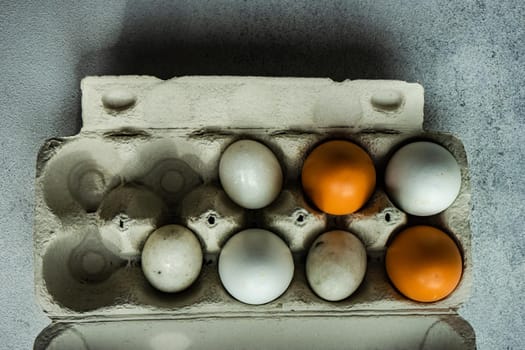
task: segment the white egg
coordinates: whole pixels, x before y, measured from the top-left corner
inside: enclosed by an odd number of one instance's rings
[[[260,229],[248,229],[238,233],[228,240],[220,253],[219,262],[219,273],[222,284],[232,296],[242,302],[249,304],[265,304],[277,298],[285,292],[291,282],[294,271],[294,265],[291,252],[283,240],[271,232]]]
[[[437,214],[448,208],[454,201],[458,195],[461,187],[461,173],[459,165],[453,155],[443,147],[431,142],[414,142],[403,147],[396,152],[387,165],[385,177],[386,188],[391,198],[401,209],[410,214],[418,216],[427,216]]]
[[[144,246],[142,253],[142,269],[147,280],[156,288],[164,292],[176,292],[181,291],[189,287],[198,278],[202,265],[203,256],[200,243],[194,234],[188,229],[179,225],[168,225],[160,228],[153,232],[148,238]]]
[[[313,291],[320,297],[329,301],[337,301],[342,300],[350,296],[360,285],[365,275],[367,263],[367,257],[365,248],[361,241],[351,233],[344,231],[337,230],[324,233],[317,238],[311,247],[308,254],[306,264],[306,273],[307,279]]]
[[[282,170],[278,160],[272,151],[264,145],[258,142],[250,140],[241,140],[230,145],[224,152],[220,160],[219,169],[219,173],[220,181],[225,191],[234,202],[243,207],[249,209],[258,209],[266,206],[275,200],[281,190],[283,179]]]

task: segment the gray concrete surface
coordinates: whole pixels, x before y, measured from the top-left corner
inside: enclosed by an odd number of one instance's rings
[[[521,1],[361,1],[344,2],[218,1],[159,1],[152,4],[137,1],[87,2],[27,1],[3,2],[0,11],[0,137],[1,146],[0,255],[0,349],[29,349],[36,335],[49,321],[34,302],[32,264],[32,220],[34,165],[38,148],[47,137],[75,134],[80,126],[79,81],[84,75],[105,74],[151,74],[163,78],[191,74],[218,74],[284,76],[327,76],[339,80],[347,78],[387,78],[421,82],[426,88],[426,129],[452,132],[461,138],[469,155],[473,198],[472,222],[475,272],[472,297],[459,312],[475,327],[479,349],[525,349],[524,295],[525,291],[525,234],[523,226],[525,187],[525,3]]]

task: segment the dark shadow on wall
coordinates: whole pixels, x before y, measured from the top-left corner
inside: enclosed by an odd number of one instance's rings
[[[119,41],[113,46],[97,52],[84,53],[78,65],[77,72],[79,80],[87,75],[110,75],[132,74],[151,75],[166,79],[176,76],[189,75],[241,75],[266,76],[329,77],[337,81],[360,78],[395,78],[388,69],[390,53],[385,49],[388,39],[364,18],[341,13],[342,9],[333,8],[329,9],[312,6],[297,8],[286,8],[284,4],[271,6],[234,3],[227,8],[211,4],[174,3],[170,5],[154,6],[129,2],[127,8]]]
[[[354,14],[353,9],[299,4],[250,5],[245,2],[232,3],[225,7],[213,2],[204,4],[200,2],[159,4],[138,3],[130,1],[127,5],[118,42],[112,46],[98,51],[82,53],[76,69],[77,81],[89,75],[150,75],[165,79],[187,75],[233,75],[289,77],[328,77],[338,81],[349,79],[396,79],[395,73],[390,70],[394,65],[395,53],[389,40],[388,33],[381,29],[381,25],[364,15]]]

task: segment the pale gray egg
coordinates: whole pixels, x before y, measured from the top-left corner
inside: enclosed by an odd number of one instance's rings
[[[359,287],[365,275],[367,263],[367,257],[365,248],[361,241],[354,235],[345,231],[337,230],[324,233],[317,238],[312,245],[307,256],[306,269],[306,275],[309,283],[313,291],[320,297],[329,301],[337,301],[342,300],[348,297]]]

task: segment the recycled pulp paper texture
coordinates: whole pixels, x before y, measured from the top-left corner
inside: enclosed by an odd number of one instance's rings
[[[179,114],[164,113],[162,108],[148,109],[149,94],[140,91],[154,91],[156,87],[163,89],[153,97],[166,97],[167,106],[180,106],[172,102],[180,88],[176,79],[163,83],[151,77],[104,77],[84,79],[85,129],[77,136],[53,139],[44,145],[39,156],[36,185],[35,276],[38,297],[44,309],[53,317],[118,316],[135,318],[158,314],[172,317],[226,315],[337,313],[371,312],[378,314],[395,311],[452,313],[467,297],[471,281],[470,236],[469,224],[470,198],[466,157],[461,142],[450,135],[426,133],[419,130],[421,120],[422,88],[418,85],[395,81],[364,81],[337,83],[324,79],[295,79],[196,77],[179,78],[186,95],[207,99],[211,85],[222,88],[234,85],[247,89],[259,85],[291,88],[299,94],[318,86],[327,86],[346,92],[345,86],[351,87],[348,101],[360,101],[362,127],[376,121],[384,124],[392,118],[407,118],[404,131],[361,130],[344,127],[306,127],[301,130],[236,129],[232,127],[202,131],[200,119],[179,118]],[[433,304],[414,303],[399,295],[388,282],[381,259],[386,243],[394,231],[415,221],[394,206],[380,186],[365,208],[352,215],[330,218],[312,208],[304,198],[298,182],[301,166],[305,156],[314,145],[335,135],[351,140],[363,146],[370,154],[379,169],[383,169],[393,149],[413,138],[425,138],[441,143],[454,154],[462,170],[462,190],[456,202],[446,211],[438,216],[426,219],[426,223],[447,229],[459,242],[464,252],[465,271],[460,286],[449,298]],[[198,235],[208,256],[199,280],[186,293],[161,295],[147,283],[138,264],[115,260],[99,239],[102,226],[117,225],[116,230],[127,230],[120,220],[101,221],[96,208],[115,184],[139,183],[161,196],[166,202],[175,221],[189,227]],[[282,297],[267,305],[251,306],[240,303],[224,292],[217,275],[216,258],[222,244],[232,234],[250,226],[253,221],[281,236],[296,255],[295,277],[290,287]],[[286,183],[280,197],[269,207],[249,213],[230,204],[217,182],[217,168],[221,152],[238,137],[256,138],[269,146],[278,157],[286,175]],[[339,303],[322,302],[309,288],[304,277],[304,256],[314,237],[335,224],[354,232],[365,244],[370,257],[368,271],[362,286],[351,298]],[[165,174],[174,174],[185,180],[178,189],[158,187]],[[104,261],[108,264],[91,276],[85,263],[94,260],[93,253],[97,261]],[[196,108],[200,103],[181,105],[206,120],[207,112]],[[263,118],[259,121],[269,127],[274,124]],[[214,225],[209,224],[208,215],[215,215]],[[306,120],[312,121],[315,115],[306,113]],[[294,99],[286,99],[286,103],[294,104]],[[83,281],[88,274],[92,282]],[[418,106],[413,114],[411,105]],[[323,119],[329,126],[331,119]],[[227,104],[226,96],[221,102]]]
[[[329,79],[240,77],[184,77],[163,81],[156,78],[143,76],[123,76],[119,77],[87,77],[82,83],[83,130],[112,129],[123,127],[150,128],[267,128],[280,128],[284,129],[343,126],[355,129],[420,129],[423,121],[423,88],[418,84],[395,81],[346,81],[338,83]],[[105,108],[102,102],[104,97],[112,94],[126,94],[135,99],[131,108],[120,111]]]

